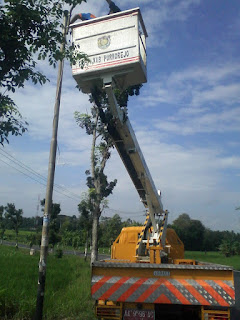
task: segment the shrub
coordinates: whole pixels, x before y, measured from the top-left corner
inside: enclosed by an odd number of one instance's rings
[[[59,248],[58,247],[55,251],[55,257],[58,258],[62,258],[63,256],[63,250]]]
[[[231,241],[227,239],[225,239],[225,241],[224,239],[219,247],[220,252],[226,256],[224,257],[229,257],[233,255],[234,255],[233,245],[232,241]]]

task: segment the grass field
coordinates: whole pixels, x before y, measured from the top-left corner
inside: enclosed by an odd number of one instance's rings
[[[85,320],[95,320],[93,308],[93,303],[90,296],[90,273],[89,262],[84,262],[84,260],[76,256],[65,256],[61,259],[57,259],[54,255],[50,255],[48,259],[47,271],[46,290],[44,305],[44,319]],[[0,246],[0,306],[0,319],[12,319],[16,320],[31,319],[34,313],[37,289],[38,267],[39,255],[30,256],[28,250],[22,250],[11,247]]]
[[[19,236],[27,236],[33,234],[31,233],[35,233],[35,231],[19,230]],[[15,237],[15,231],[13,230],[7,229],[4,234],[7,236],[11,236]]]
[[[240,256],[238,255],[226,258],[224,255],[219,252],[207,252],[205,255],[205,252],[194,252],[188,251],[186,252],[185,253],[185,258],[188,259],[194,259],[199,261],[208,262],[225,265],[230,266],[231,266],[236,270],[240,270]]]
[[[19,230],[18,238],[18,242],[20,243],[27,244],[29,243],[28,237],[37,232],[33,231],[31,231]],[[4,239],[11,242],[15,242],[16,238],[16,234],[14,230],[6,230],[4,234]]]

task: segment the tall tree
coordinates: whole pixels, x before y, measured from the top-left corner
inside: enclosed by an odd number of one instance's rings
[[[123,224],[121,218],[118,214],[116,214],[112,217],[102,217],[100,222],[101,240],[101,246],[105,247],[109,247],[117,237],[120,233],[123,226]]]
[[[87,185],[89,189],[89,204],[92,214],[92,239],[91,262],[97,261],[98,253],[98,224],[103,208],[104,201],[112,192],[117,182],[116,179],[110,182],[108,182],[106,174],[104,172],[108,158],[110,158],[113,145],[111,137],[105,129],[100,117],[98,107],[94,103],[91,109],[91,115],[87,114],[82,114],[78,112],[75,112],[75,117],[76,121],[80,127],[85,129],[87,134],[92,136],[92,142],[90,162],[91,162],[91,170],[86,171],[87,179]],[[106,96],[98,94],[100,95],[102,109],[107,107]]]
[[[204,232],[203,249],[205,251],[218,251],[218,250],[223,238],[222,232],[220,231],[215,231],[211,230],[208,228],[206,228]]]
[[[204,241],[205,228],[201,222],[202,221],[196,220],[192,220],[187,213],[182,213],[178,218],[174,220],[172,226],[175,230],[180,238],[183,242],[186,250],[199,250],[203,249]]]
[[[223,239],[222,242],[219,247],[220,252],[226,256],[224,257],[229,257],[233,255],[234,255],[234,243],[232,239]]]
[[[80,127],[85,129],[87,134],[92,136],[92,144],[90,161],[91,163],[91,169],[86,172],[87,176],[87,185],[89,189],[89,196],[91,201],[92,211],[92,217],[93,221],[92,226],[92,240],[91,263],[97,260],[98,244],[98,227],[99,221],[104,205],[104,201],[112,192],[117,182],[116,179],[108,183],[107,177],[104,172],[107,161],[111,155],[111,150],[113,147],[113,142],[106,128],[108,124],[114,125],[114,121],[109,110],[108,98],[105,92],[101,91],[97,88],[94,88],[90,97],[90,102],[94,103],[91,109],[91,115],[75,112],[75,118]],[[119,106],[125,109],[125,115],[127,118],[127,105],[129,96],[138,95],[142,85],[135,85],[137,86],[132,86],[123,91],[116,89],[114,92]]]
[[[47,81],[47,77],[37,69],[37,61],[47,59],[50,65],[56,66],[57,61],[67,58],[73,63],[78,59],[86,57],[80,53],[75,56],[73,52],[73,45],[67,45],[63,53],[60,49],[63,38],[61,30],[62,17],[67,6],[71,6],[70,13],[75,6],[86,0],[56,0],[52,1],[46,0],[37,0],[33,1],[25,0],[4,0],[5,4],[0,5],[0,41],[1,45],[0,52],[0,86],[6,91],[0,94],[0,144],[7,142],[9,134],[20,135],[25,132],[27,124],[22,118],[13,100],[9,97],[8,92],[15,92],[16,88],[24,87],[25,82],[30,80],[35,84],[39,83],[43,84]]]
[[[88,245],[90,234],[92,230],[92,215],[91,213],[93,208],[92,207],[91,200],[89,196],[90,195],[85,195],[84,199],[80,202],[78,206],[78,210],[80,214],[79,221],[79,228],[81,233],[82,233],[85,240],[85,252],[84,250],[85,256],[85,262],[87,258],[88,246]]]
[[[22,222],[23,210],[21,209],[16,209],[14,204],[9,202],[5,208],[6,213],[5,213],[7,220],[8,218],[10,222],[12,226],[12,227],[15,231],[16,237],[16,248],[18,248],[18,239],[19,227],[21,226]]]

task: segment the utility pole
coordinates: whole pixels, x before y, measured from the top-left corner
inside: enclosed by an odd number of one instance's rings
[[[56,94],[53,123],[52,137],[50,149],[47,184],[46,193],[45,204],[43,220],[42,233],[41,245],[39,267],[39,272],[38,285],[37,296],[36,309],[35,313],[34,320],[42,320],[43,314],[44,293],[45,289],[46,271],[48,250],[49,238],[49,231],[50,213],[52,209],[52,199],[54,180],[56,158],[58,125],[59,117],[60,103],[62,83],[64,60],[62,59],[59,63],[57,83]],[[63,53],[65,48],[66,38],[68,25],[69,15],[68,11],[64,11],[63,36],[63,42],[59,50]]]

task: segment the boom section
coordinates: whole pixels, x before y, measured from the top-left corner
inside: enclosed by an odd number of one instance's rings
[[[142,152],[128,117],[127,118],[126,112],[119,107],[116,100],[111,83],[105,81],[104,88],[108,96],[110,110],[114,120],[115,126],[108,127],[108,130],[113,140],[115,146],[130,176],[144,206],[148,209],[154,232],[159,232],[159,227],[156,222],[155,215],[162,216],[164,213],[160,195],[159,195],[152,178]]]

